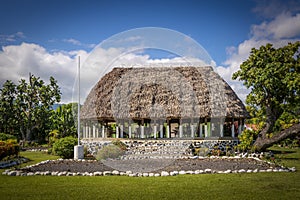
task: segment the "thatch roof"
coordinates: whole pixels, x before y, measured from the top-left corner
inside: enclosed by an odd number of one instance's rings
[[[90,92],[81,110],[81,119],[88,119],[148,119],[159,118],[164,119],[169,118],[173,119],[196,118],[230,117],[247,118],[248,114],[242,102],[227,83],[210,67],[157,67],[153,68],[115,68],[104,76],[99,81]]]

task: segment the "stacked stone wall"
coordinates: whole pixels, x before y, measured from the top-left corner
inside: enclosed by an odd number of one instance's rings
[[[196,152],[196,154],[201,156],[205,156],[208,154],[213,154],[217,152],[221,154],[226,154],[235,150],[234,146],[238,145],[239,141],[237,140],[128,140],[122,139],[121,141],[127,146],[126,154],[121,158],[126,159],[131,159],[154,158],[180,158],[194,156]],[[81,140],[82,145],[86,146],[89,153],[95,156],[99,150],[105,146],[109,145],[115,140]]]

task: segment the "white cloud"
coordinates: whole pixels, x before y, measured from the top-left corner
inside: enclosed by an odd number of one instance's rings
[[[67,39],[63,39],[62,41],[68,43],[78,46],[89,48],[93,48],[97,45],[93,44],[89,44],[83,43],[78,40],[71,38]],[[50,40],[50,42],[52,41],[56,41],[54,40]]]
[[[25,36],[23,32],[18,32],[8,35],[0,35],[0,44],[6,44],[12,42],[16,42],[17,40],[25,38]]]
[[[77,57],[80,56],[81,60],[81,101],[83,102],[86,96],[98,80],[105,74],[110,71],[113,67],[120,66],[158,66],[168,63],[182,65],[187,62],[192,63],[205,63],[196,59],[175,57],[171,59],[151,59],[149,55],[142,55],[131,52],[127,52],[127,50],[122,48],[114,48],[104,49],[99,47],[94,49],[91,53],[82,50],[76,51],[61,51],[49,52],[43,47],[36,44],[23,43],[19,45],[11,45],[3,47],[0,53],[0,82],[1,86],[7,80],[11,80],[16,83],[22,78],[28,80],[29,72],[37,76],[46,81],[52,76],[57,80],[62,92],[62,102],[69,102],[77,100],[77,87],[74,87],[76,83],[77,70],[78,62]],[[72,98],[74,94],[74,100]]]
[[[3,47],[0,53],[0,80],[1,86],[7,80],[11,80],[16,83],[22,78],[28,80],[29,72],[37,76],[46,81],[52,76],[57,80],[63,94],[62,97],[62,101],[66,102],[70,101],[70,96],[72,96],[72,91],[74,82],[74,78],[76,74],[76,56],[80,54],[81,55],[85,56],[88,54],[84,51],[70,52],[68,54],[60,52],[49,53],[46,49],[36,44],[23,43],[20,45],[12,45]]]
[[[250,92],[242,84],[242,82],[232,80],[232,74],[239,70],[239,66],[249,57],[251,49],[253,48],[257,48],[268,43],[272,43],[275,48],[281,47],[288,44],[290,42],[296,41],[300,39],[300,13],[292,15],[291,13],[284,10],[280,10],[281,12],[276,16],[272,15],[272,20],[268,21],[265,21],[258,25],[251,25],[251,37],[241,43],[236,47],[227,47],[226,51],[229,56],[227,60],[223,63],[226,67],[222,66],[217,67],[217,72],[226,80],[239,96],[241,100],[245,101],[246,96]],[[261,7],[256,11],[265,12],[263,15],[268,15],[268,13],[271,18],[271,12],[273,15],[275,11],[273,9],[277,10],[278,9],[272,6],[264,9]]]
[[[273,38],[275,39],[292,38],[300,35],[300,14],[293,15],[290,13],[283,13],[279,15],[276,18],[270,22],[264,22],[259,25],[253,25],[252,28],[252,33],[253,37],[258,38]]]

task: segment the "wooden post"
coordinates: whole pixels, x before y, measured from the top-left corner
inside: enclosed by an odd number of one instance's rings
[[[183,136],[183,130],[182,123],[182,119],[180,119],[179,122],[179,138],[182,138]]]
[[[220,118],[220,137],[224,137],[224,124],[222,118]]]
[[[86,123],[84,123],[83,130],[83,138],[86,138]]]
[[[163,124],[160,124],[163,122],[159,121],[160,127],[160,138],[163,138]]]
[[[195,134],[194,136],[194,121],[192,117],[190,124],[191,132],[191,138],[194,138]]]
[[[132,123],[128,122],[128,132],[129,138],[132,138],[132,129],[131,124]]]
[[[120,138],[124,138],[124,133],[123,135],[124,131],[123,129],[124,129],[123,121],[121,121],[120,130]]]
[[[232,123],[231,128],[232,138],[235,138],[235,129],[234,122],[234,118],[232,118]]]
[[[203,133],[202,127],[203,129],[202,124],[200,119],[199,128],[199,137],[202,137],[202,131]]]
[[[168,138],[170,138],[170,123],[168,122],[170,122],[168,118],[167,121],[167,129],[166,133],[167,131],[166,136]]]
[[[140,129],[141,127],[141,138],[145,138],[145,137],[144,133],[145,135],[144,130],[144,119],[142,119],[142,123]]]
[[[158,138],[157,137],[157,129],[156,120],[154,120],[154,139]]]

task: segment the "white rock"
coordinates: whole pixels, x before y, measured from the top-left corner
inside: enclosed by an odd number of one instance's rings
[[[143,173],[142,177],[143,176],[144,177],[148,177],[150,175],[147,173]]]
[[[165,171],[162,171],[161,174],[161,176],[169,176],[169,172]]]
[[[37,171],[36,173],[35,171],[35,175],[41,175],[41,172]]]
[[[180,171],[179,172],[180,175],[185,175],[187,173],[183,170],[182,170]]]
[[[288,168],[290,172],[296,172],[296,168],[294,167],[290,168]]]
[[[245,172],[250,173],[254,172],[253,171],[249,169]]]
[[[258,171],[260,172],[265,172],[267,171],[262,169],[260,170]]]
[[[243,169],[241,169],[237,171],[239,172],[237,173],[245,173],[247,171]]]
[[[65,175],[68,176],[73,176],[73,173],[71,172],[69,172]]]
[[[120,172],[120,176],[123,176],[127,174],[124,172]]]
[[[205,169],[204,172],[207,173],[212,173],[212,170],[210,169]]]
[[[33,176],[35,174],[33,172],[29,172],[28,171],[27,176]]]
[[[179,174],[179,172],[177,171],[172,171],[171,173],[170,171],[170,176],[175,176]]]
[[[50,171],[46,171],[45,170],[44,175],[48,176],[52,174],[51,173]]]
[[[257,173],[258,171],[258,169],[254,169],[253,172],[253,173]]]
[[[154,175],[154,173],[149,173],[149,177],[153,177]]]
[[[187,173],[185,174],[194,174],[194,171],[190,170],[185,172]]]
[[[233,171],[229,169],[223,172],[226,174],[228,174],[232,172]]]
[[[127,175],[132,174],[132,171],[126,171],[126,173]]]
[[[10,173],[9,171],[7,175],[12,176],[16,176],[17,174],[17,172],[15,171],[10,171]]]
[[[137,177],[137,173],[132,173],[127,176],[131,177]]]
[[[58,172],[51,172],[52,177],[53,176],[57,176]]]
[[[155,177],[159,177],[161,175],[159,173],[155,173],[154,175]]]
[[[93,172],[94,176],[101,176],[102,174],[102,172],[94,172],[94,174]]]
[[[273,172],[278,172],[280,170],[277,169],[273,169]]]
[[[266,172],[273,172],[273,169],[267,169]]]
[[[111,172],[113,173],[111,174],[116,175],[120,175],[120,172],[116,170],[115,170]]]
[[[64,176],[66,175],[62,172],[60,172],[56,175],[59,176]]]
[[[103,176],[108,176],[112,174],[112,172],[110,171],[104,171],[103,174]]]

